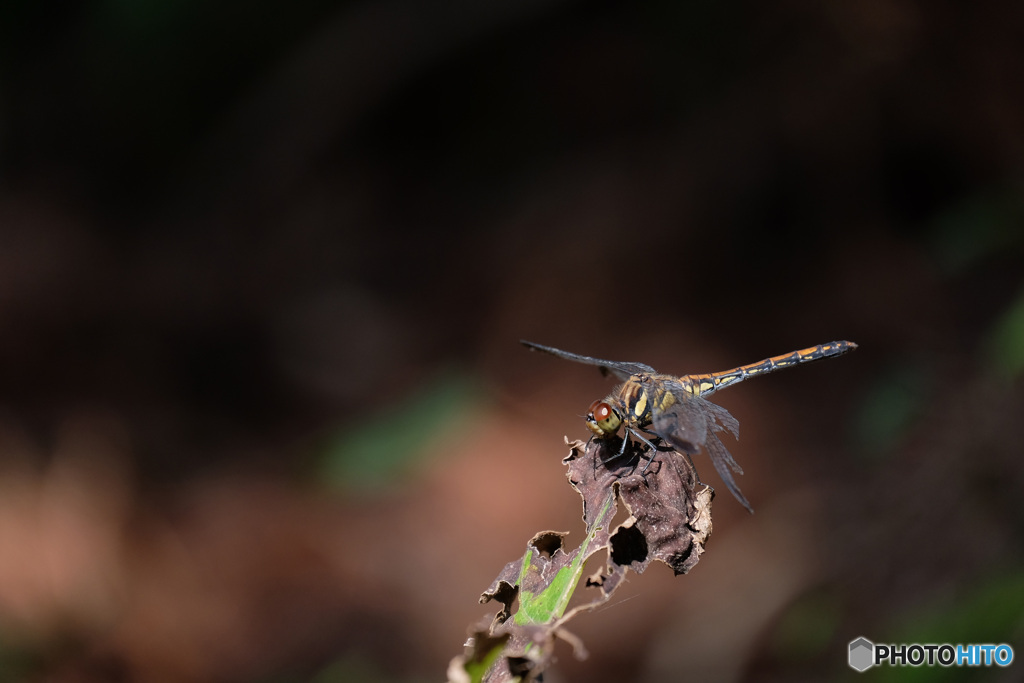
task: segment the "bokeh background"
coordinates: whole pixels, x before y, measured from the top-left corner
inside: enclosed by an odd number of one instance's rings
[[[687,577],[658,566],[629,582],[606,608],[573,624],[592,656],[578,663],[566,646],[546,681],[721,681],[852,680],[845,645],[860,635],[878,642],[1004,642],[1024,646],[1024,8],[1014,1],[841,0],[836,2],[415,2],[128,0],[57,3],[9,0],[0,7],[0,681],[441,681],[470,624],[494,611],[477,597],[537,530],[569,529],[581,539],[580,501],[564,480],[564,436],[586,438],[580,415],[611,386],[592,369],[525,351],[520,338],[681,374],[714,371],[839,338],[859,342],[856,353],[744,384],[719,396],[743,425],[732,451],[747,473],[738,481],[757,512],[751,517],[722,489],[707,554]],[[877,670],[878,679],[1018,680],[1021,663],[1009,670]]]

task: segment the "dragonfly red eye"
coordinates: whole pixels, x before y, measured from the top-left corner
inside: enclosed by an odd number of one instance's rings
[[[591,405],[589,412],[598,423],[606,420],[612,415],[612,409],[610,405],[604,401],[598,400]]]

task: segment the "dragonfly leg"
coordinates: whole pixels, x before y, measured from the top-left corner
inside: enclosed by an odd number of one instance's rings
[[[595,436],[591,436],[586,443],[585,448],[589,447],[589,446],[592,442]],[[596,458],[595,460],[593,468],[593,469],[595,477],[596,477],[597,467]]]
[[[661,450],[670,450],[677,453],[685,458],[690,469],[693,473],[697,485],[702,485],[706,486],[706,484],[700,480],[699,474],[692,460],[692,457],[690,453],[682,450],[677,449],[667,444]]]
[[[606,465],[609,463],[619,459],[623,454],[622,448],[620,451],[611,457],[606,459],[602,456],[598,456],[594,461],[594,475],[597,476],[597,461],[600,460],[602,465],[608,466]],[[594,439],[592,435],[587,441],[588,446]]]
[[[625,434],[622,439],[622,443],[618,452],[614,455],[607,459],[601,458],[601,462],[606,465],[618,459],[624,455],[626,451],[629,439],[628,438],[628,434]],[[595,465],[596,468],[596,462]]]
[[[646,474],[646,472],[655,458],[658,450],[661,450],[653,442],[642,435],[637,431],[631,428],[628,431],[635,437],[649,447],[652,452],[650,457],[641,474]]]
[[[631,431],[627,428],[623,433],[622,442],[620,449],[618,453],[615,457],[616,458],[622,457],[626,451],[629,440],[629,435]]]

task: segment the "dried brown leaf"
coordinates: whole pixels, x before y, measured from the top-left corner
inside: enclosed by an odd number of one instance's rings
[[[556,637],[570,642],[578,658],[587,656],[581,642],[563,627],[569,620],[606,602],[624,579],[627,568],[642,574],[654,559],[667,564],[677,575],[688,572],[699,560],[711,530],[711,502],[714,491],[700,483],[689,460],[671,451],[639,452],[634,444],[626,456],[617,458],[616,443],[597,439],[586,444],[566,441],[572,450],[565,460],[568,478],[583,500],[587,536],[578,548],[567,552],[564,545],[567,532],[544,531],[530,539],[525,556],[507,565],[481,597],[481,602],[496,601],[502,605],[488,627],[470,636],[470,649],[461,661],[473,661],[473,649],[495,638],[506,638],[505,652],[483,677],[483,681],[534,680],[549,665]],[[568,601],[582,577],[585,562],[603,548],[608,550],[605,566],[586,578],[587,598],[567,612]],[[610,527],[620,503],[629,515],[623,523]]]

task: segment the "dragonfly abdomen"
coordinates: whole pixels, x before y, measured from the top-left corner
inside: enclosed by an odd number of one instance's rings
[[[857,347],[854,343],[846,341],[836,341],[765,359],[761,361],[722,372],[698,375],[689,375],[682,378],[684,385],[688,384],[693,394],[704,395],[755,376],[766,374],[789,367],[843,354]]]

